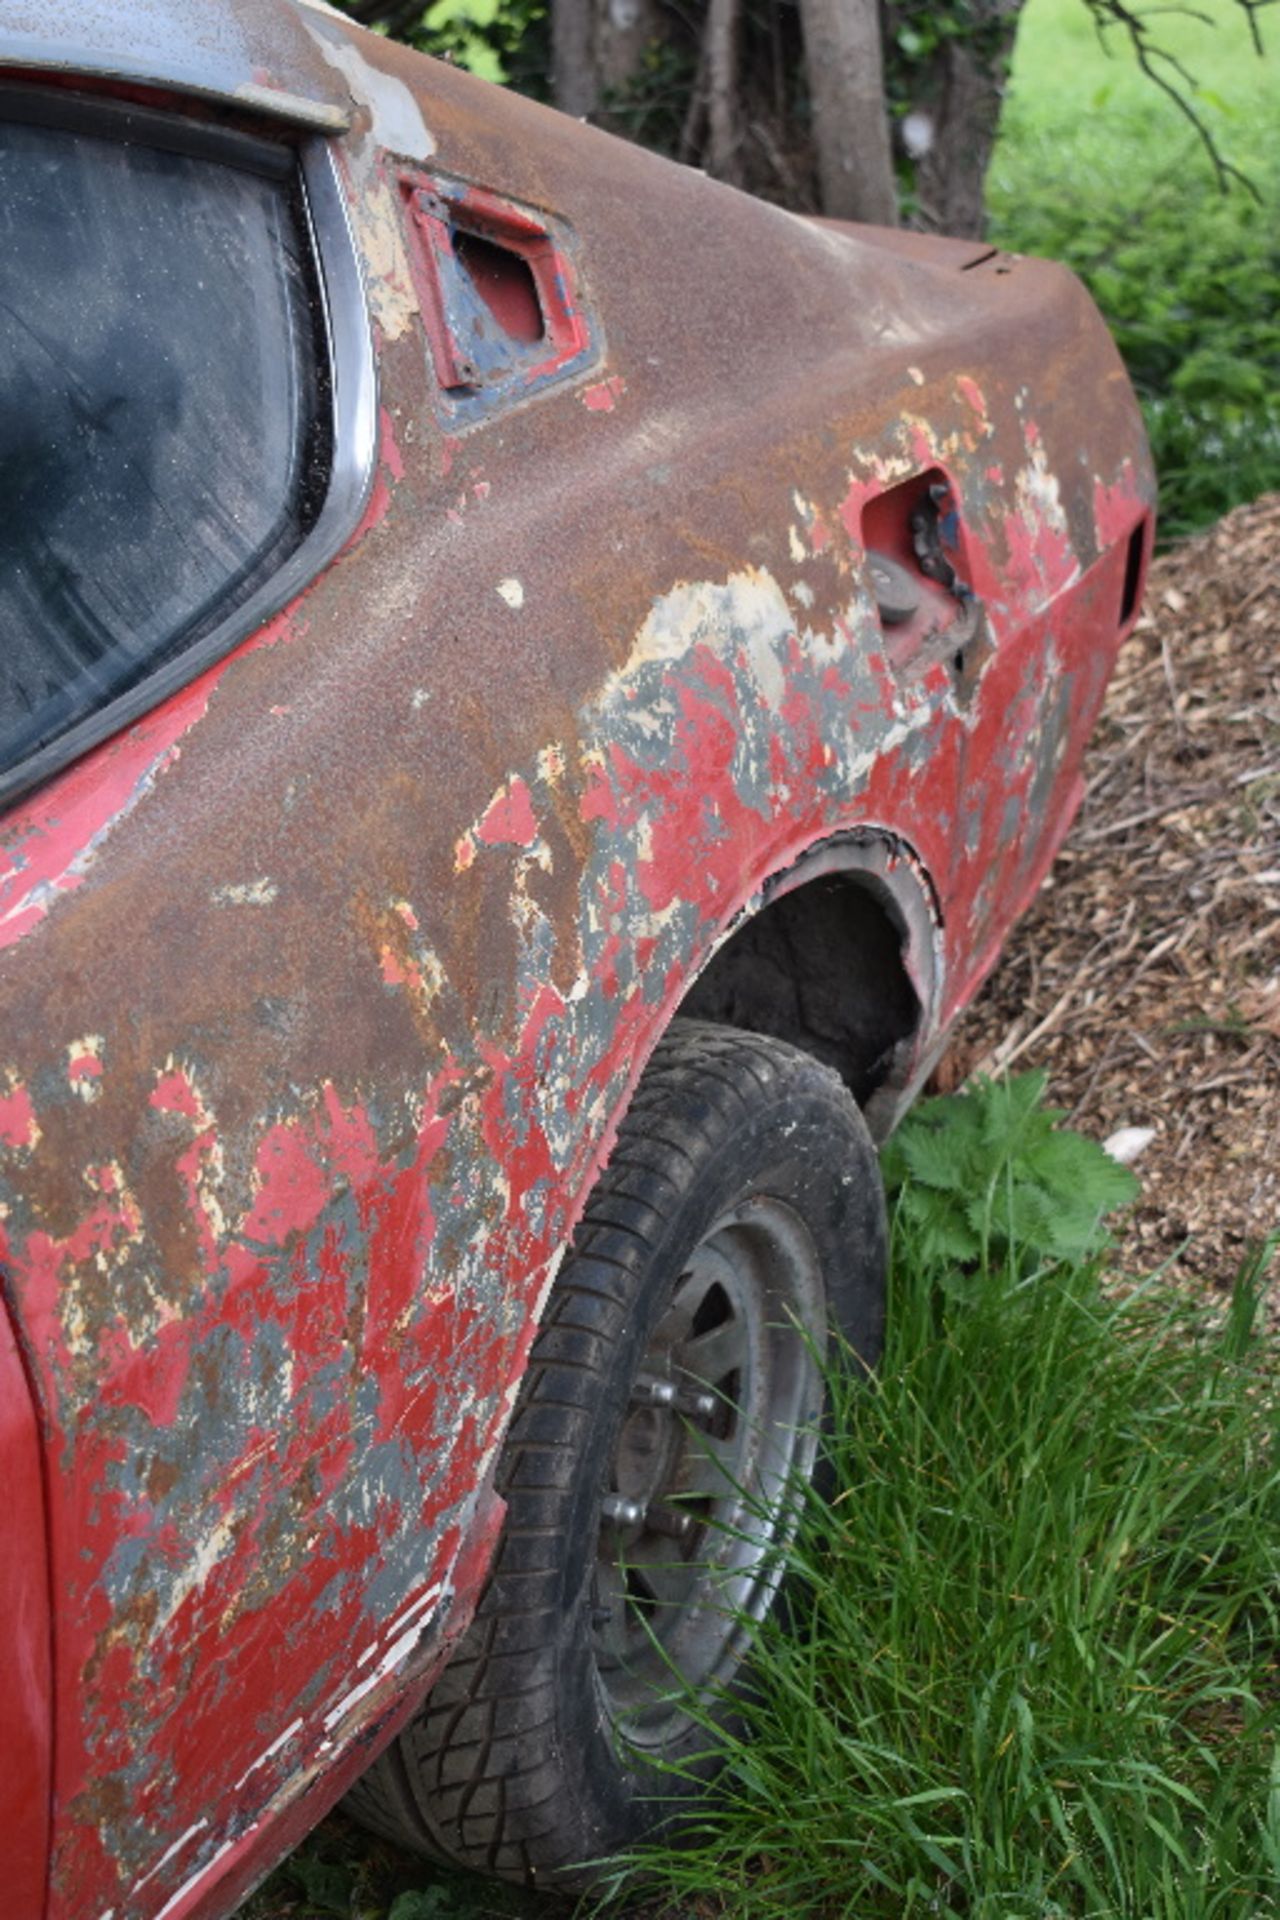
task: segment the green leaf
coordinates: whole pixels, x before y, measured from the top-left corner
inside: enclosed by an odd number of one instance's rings
[[[913,1179],[940,1192],[963,1191],[968,1184],[964,1136],[962,1128],[941,1124],[931,1125],[926,1123],[905,1133],[902,1143],[902,1152],[907,1174]]]
[[[1092,1212],[1108,1212],[1133,1201],[1140,1187],[1132,1170],[1114,1161],[1096,1142],[1070,1129],[1056,1129],[1032,1140],[1022,1158],[1029,1173],[1067,1201],[1081,1204]]]
[[[350,1920],[355,1884],[354,1871],[345,1865],[321,1859],[303,1850],[288,1860],[286,1871],[299,1885],[307,1901],[317,1912]]]
[[[502,84],[506,77],[506,71],[496,51],[486,42],[475,35],[468,35],[458,53],[459,62],[476,76],[496,84]]]
[[[445,1886],[437,1885],[402,1892],[396,1896],[388,1912],[387,1920],[452,1920],[452,1916],[462,1914],[454,1894]]]
[[[1082,1259],[1103,1242],[1105,1215],[1133,1199],[1138,1186],[1131,1172],[1112,1161],[1095,1142],[1057,1123],[1063,1115],[1043,1104],[1047,1077],[1039,1071],[997,1081],[981,1080],[962,1094],[927,1102],[906,1119],[884,1154],[886,1185],[897,1197],[898,1231],[943,1292],[956,1300],[971,1295],[971,1281],[985,1255],[1002,1285],[1010,1272],[1024,1279],[1046,1262]]]
[[[443,32],[453,28],[488,27],[498,18],[499,0],[435,0],[424,16],[424,26],[431,32]]]

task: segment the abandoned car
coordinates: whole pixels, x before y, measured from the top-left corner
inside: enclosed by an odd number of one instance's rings
[[[1118,644],[1135,618],[1152,536],[1152,473],[1126,376],[1089,299],[1065,271],[977,244],[822,224],[767,206],[355,28],[317,0],[0,0],[3,436],[0,1184],[0,1440],[3,1462],[0,1814],[10,1920],[189,1920],[223,1913],[339,1797],[401,1842],[521,1880],[569,1879],[644,1828],[657,1761],[688,1753],[696,1732],[670,1676],[721,1693],[774,1590],[786,1481],[814,1464],[823,1352],[838,1330],[871,1363],[881,1338],[884,1246],[875,1154],[1044,874],[1079,799],[1081,754]]]

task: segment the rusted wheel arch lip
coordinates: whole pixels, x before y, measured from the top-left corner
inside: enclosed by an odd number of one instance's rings
[[[157,708],[256,633],[294,601],[340,556],[358,530],[373,487],[378,447],[378,375],[360,255],[337,158],[328,140],[308,139],[298,146],[298,164],[313,258],[322,298],[322,316],[331,387],[332,469],[325,499],[314,527],[281,567],[211,632],[145,676],[142,681],[0,775],[0,808],[5,806],[70,765],[85,752]],[[136,118],[140,109],[121,108]],[[169,126],[181,124],[164,114]]]
[[[902,939],[904,968],[920,1007],[920,1018],[910,1040],[902,1045],[891,1072],[867,1103],[864,1116],[876,1141],[886,1138],[911,1099],[937,1050],[946,976],[941,904],[927,866],[912,846],[889,825],[871,822],[837,831],[810,846],[797,857],[765,878],[724,926],[682,988],[684,997],[721,948],[766,906],[809,883],[831,875],[854,877],[884,907]]]

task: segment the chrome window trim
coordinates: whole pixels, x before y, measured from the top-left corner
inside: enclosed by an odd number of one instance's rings
[[[363,276],[335,152],[327,139],[306,140],[298,150],[303,198],[321,296],[324,344],[328,351],[332,417],[332,463],[328,489],[315,525],[278,571],[213,630],[112,701],[0,776],[0,807],[57,774],[90,749],[160,705],[264,625],[306,588],[342,550],[359,524],[372,488],[377,448],[377,372]]]
[[[6,10],[26,14],[17,20],[0,17],[0,69],[75,83],[86,79],[168,92],[215,102],[221,109],[267,116],[277,124],[335,135],[351,130],[351,96],[318,46],[305,20],[285,5],[272,7],[255,0],[169,0],[140,9],[134,0],[63,0],[52,7]],[[354,23],[339,13],[348,30]]]

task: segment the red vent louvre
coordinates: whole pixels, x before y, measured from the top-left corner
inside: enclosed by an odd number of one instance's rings
[[[484,190],[406,174],[401,183],[410,218],[413,266],[442,403],[449,419],[463,423],[587,367],[597,356],[593,330],[579,301],[572,261],[550,225],[532,213]]]

